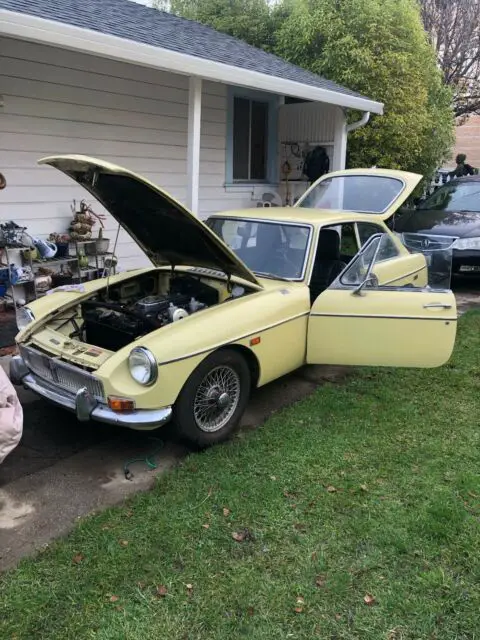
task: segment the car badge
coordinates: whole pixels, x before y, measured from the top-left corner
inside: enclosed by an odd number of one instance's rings
[[[428,249],[429,245],[430,247],[431,241],[427,238],[426,238],[422,241],[422,245],[424,249]]]

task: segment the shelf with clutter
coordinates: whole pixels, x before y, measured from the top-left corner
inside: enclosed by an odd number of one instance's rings
[[[105,216],[96,214],[84,200],[78,202],[72,201],[72,220],[66,233],[51,233],[46,240],[29,235],[27,227],[21,227],[13,221],[0,223],[0,297],[10,306],[21,306],[44,295],[53,288],[70,284],[77,284],[115,273],[118,261],[113,251],[109,251],[111,241],[103,236],[104,222]],[[93,227],[99,222],[99,231],[95,235]]]

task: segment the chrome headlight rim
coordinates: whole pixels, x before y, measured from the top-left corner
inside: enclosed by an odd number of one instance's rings
[[[460,251],[480,251],[480,236],[475,236],[468,238],[459,238],[453,242],[452,249]]]
[[[33,313],[29,307],[25,305],[16,309],[15,314],[16,318],[17,330],[21,331],[30,324],[35,321],[35,317]],[[24,314],[23,319],[25,321],[21,321],[20,314]]]
[[[151,386],[158,380],[158,364],[152,352],[148,349],[140,346],[141,347],[136,347],[131,350],[128,357],[128,364],[131,377],[139,384],[143,386]],[[150,370],[149,376],[147,381],[143,381],[134,376],[132,369],[132,358],[137,355],[140,355],[144,358],[146,363],[148,363]]]

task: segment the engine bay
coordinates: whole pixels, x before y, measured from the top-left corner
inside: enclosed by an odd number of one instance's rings
[[[83,342],[113,351],[119,350],[139,337],[227,300],[244,295],[244,287],[234,286],[230,291],[225,282],[211,280],[208,284],[199,277],[183,273],[173,274],[156,272],[137,277],[112,286],[102,291],[94,297],[81,303],[81,325],[69,336],[79,338]]]

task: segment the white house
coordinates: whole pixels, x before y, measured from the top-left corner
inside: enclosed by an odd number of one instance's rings
[[[82,189],[52,169],[35,165],[38,159],[49,154],[82,153],[106,159],[146,175],[202,217],[216,211],[254,206],[266,191],[278,192],[285,198],[285,176],[281,170],[287,158],[292,167],[288,189],[290,197],[305,187],[305,183],[290,180],[301,177],[299,152],[316,143],[327,147],[333,169],[344,167],[347,139],[346,110],[353,109],[365,113],[359,124],[367,122],[369,112],[382,114],[383,105],[208,27],[126,0],[0,0],[0,169],[8,184],[0,193],[0,218],[28,226],[29,232],[44,238],[51,232],[65,232],[71,217],[70,203],[86,196]],[[120,235],[117,253],[122,269],[145,265],[147,259],[126,234]],[[109,220],[106,235],[113,236],[114,224]]]

